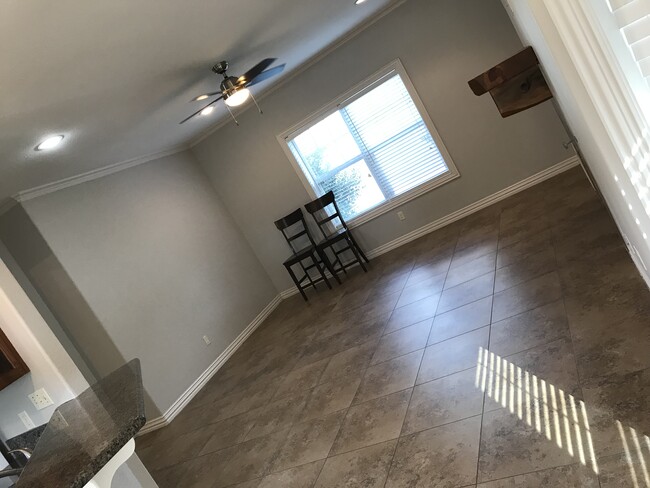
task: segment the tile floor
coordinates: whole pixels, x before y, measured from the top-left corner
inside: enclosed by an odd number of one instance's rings
[[[137,452],[161,487],[316,488],[515,487],[650,487],[650,303],[648,290],[637,272],[614,225],[579,169],[574,169],[374,260],[367,275],[355,269],[335,290],[312,293],[308,305],[299,296],[284,301],[235,354],[170,426],[137,439]]]

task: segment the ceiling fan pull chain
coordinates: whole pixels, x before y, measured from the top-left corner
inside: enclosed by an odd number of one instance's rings
[[[230,107],[226,104],[225,105],[229,112],[233,120],[238,127],[240,125],[238,121],[234,115]]]
[[[252,99],[254,103],[258,109],[260,115],[263,115],[263,112],[261,108],[256,99],[252,93],[253,92],[250,92],[250,96]]]

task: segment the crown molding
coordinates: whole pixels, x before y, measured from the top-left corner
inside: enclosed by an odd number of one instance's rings
[[[313,56],[300,65],[290,74],[276,84],[256,96],[256,100],[260,101],[267,97],[319,62],[327,56],[387,15],[409,0],[396,0],[396,1],[366,20],[344,35],[318,52]],[[224,126],[232,122],[229,118],[225,118],[198,136],[190,140],[189,145],[190,149],[197,145]],[[241,111],[241,115],[254,107],[254,104],[249,104]]]
[[[186,143],[166,150],[112,164],[83,173],[18,192],[12,198],[20,203],[29,200],[51,193],[110,175],[157,159],[172,155],[190,149]]]
[[[9,197],[0,202],[0,215],[2,215],[7,212],[17,204],[17,202],[15,198]]]

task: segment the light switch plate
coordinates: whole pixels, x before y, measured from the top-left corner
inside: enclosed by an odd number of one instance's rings
[[[45,389],[41,388],[28,396],[31,401],[37,410],[41,410],[50,406],[54,403],[48,394]]]
[[[36,427],[34,423],[29,416],[26,411],[22,411],[22,412],[18,414],[18,416],[26,428],[31,429],[35,428]]]

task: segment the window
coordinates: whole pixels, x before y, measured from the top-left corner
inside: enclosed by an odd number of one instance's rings
[[[623,35],[639,68],[647,83],[650,83],[650,3],[646,0],[609,0],[610,7],[615,17],[617,24]]]
[[[396,61],[364,83],[344,95],[295,128],[279,136],[310,193],[315,197],[333,190],[343,217],[357,225],[458,176],[457,172],[436,131],[425,112],[400,63]]]

